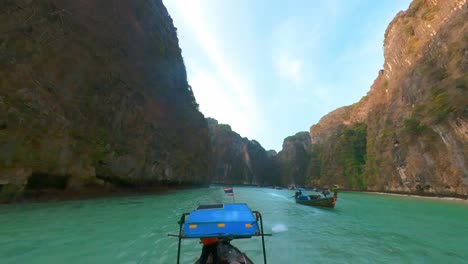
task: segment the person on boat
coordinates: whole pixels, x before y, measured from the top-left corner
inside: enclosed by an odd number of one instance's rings
[[[322,194],[326,197],[328,197],[326,196],[330,194],[330,190],[328,189],[324,189],[322,192]]]
[[[302,194],[303,193],[299,190],[300,191],[295,192],[295,198],[299,198]]]
[[[321,195],[319,194],[315,195],[311,195],[309,196],[311,200],[314,200],[322,198],[321,197]]]
[[[219,261],[217,252],[217,248],[219,240],[218,238],[214,237],[206,237],[201,239],[200,243],[202,243],[203,244],[202,253],[200,257],[200,264],[206,264],[209,256],[211,253],[212,257],[212,263],[215,264],[219,264]]]

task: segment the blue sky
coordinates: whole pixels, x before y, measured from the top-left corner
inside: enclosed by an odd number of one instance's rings
[[[383,63],[383,40],[385,29],[398,11],[407,9],[411,0],[261,0],[163,0],[178,30],[178,35],[187,71],[189,83],[192,87],[201,111],[207,117],[212,117],[223,123],[231,125],[232,129],[245,137],[259,141],[265,149],[281,150],[283,139],[300,131],[309,131],[310,126],[318,122],[322,116],[339,107],[355,103],[366,94]]]

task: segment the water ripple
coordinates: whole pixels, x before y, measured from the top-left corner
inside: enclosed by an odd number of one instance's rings
[[[251,208],[262,212],[265,230],[271,230],[273,236],[265,238],[269,263],[318,262],[343,263],[380,263],[384,262],[411,263],[460,263],[468,259],[468,253],[465,248],[468,235],[468,205],[449,201],[427,200],[352,193],[341,193],[335,209],[330,210],[297,205],[291,197],[295,191],[252,188],[234,188],[235,201],[248,203]],[[177,253],[177,239],[166,235],[179,232],[177,222],[182,213],[189,212],[200,204],[231,202],[233,198],[225,196],[221,188],[209,188],[155,196],[150,195],[52,203],[22,204],[0,206],[0,263],[105,263],[174,263]],[[232,241],[256,262],[262,263],[261,238]],[[201,247],[197,239],[183,241],[181,263],[193,263],[199,256]]]

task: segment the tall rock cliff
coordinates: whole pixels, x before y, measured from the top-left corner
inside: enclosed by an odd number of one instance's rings
[[[385,32],[384,50],[385,58],[384,68],[379,74],[367,95],[356,104],[338,109],[322,118],[318,124],[312,126],[310,130],[312,146],[315,158],[311,159],[311,169],[308,174],[308,184],[329,184],[338,183],[347,188],[381,191],[441,195],[468,196],[468,7],[467,0],[415,0],[406,11],[398,13]]]
[[[47,189],[78,190],[101,186],[125,186],[129,187],[166,184],[189,184],[207,181],[210,146],[208,130],[204,117],[198,110],[195,99],[188,83],[175,29],[168,13],[161,0],[121,0],[103,1],[81,0],[46,0],[36,1],[6,0],[0,2],[0,190],[2,198],[12,199],[24,192]]]
[[[305,177],[311,153],[311,140],[308,132],[299,132],[292,136],[285,138],[283,142],[282,149],[277,155],[276,160],[280,170],[280,180],[283,185],[289,185],[304,186],[305,182]]]
[[[256,141],[243,138],[237,133],[231,130],[230,125],[220,124],[213,118],[207,118],[211,137],[212,153],[212,183],[219,183],[255,185],[269,185],[274,184],[278,175],[274,161],[274,153],[268,152]]]

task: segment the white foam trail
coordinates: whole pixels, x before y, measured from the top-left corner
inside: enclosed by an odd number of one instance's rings
[[[278,194],[274,193],[269,193],[270,195],[276,197],[280,198],[284,200],[289,200],[289,198],[288,198],[283,195]]]
[[[285,232],[289,230],[288,229],[284,224],[277,224],[272,227],[272,232],[275,233]]]
[[[274,193],[268,193],[272,196],[279,197],[283,197],[285,196]]]

